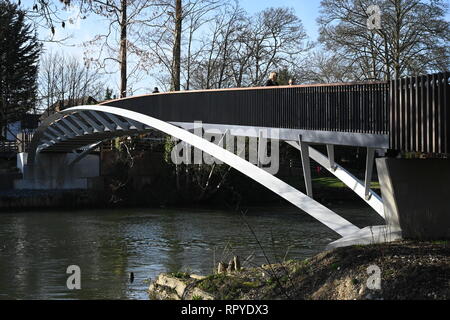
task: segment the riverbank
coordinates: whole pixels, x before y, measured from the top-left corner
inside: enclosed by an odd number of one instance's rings
[[[195,300],[208,299],[231,300],[289,299],[302,300],[371,300],[375,299],[392,300],[431,299],[446,300],[450,298],[450,245],[449,241],[421,242],[403,241],[386,244],[346,247],[324,252],[306,260],[291,260],[283,263],[269,264],[256,268],[241,269],[239,272],[216,274],[204,277],[192,276],[182,272],[160,275],[150,286],[150,296],[155,299],[190,299]],[[375,266],[381,271],[381,290],[369,289],[367,284],[370,276],[367,270],[370,266]],[[371,282],[375,287],[377,282]]]
[[[12,212],[49,209],[77,209],[98,207],[99,208],[104,207],[105,204],[104,195],[98,192],[93,192],[89,190],[6,190],[2,190],[0,193],[0,211]]]
[[[176,201],[176,191],[170,191],[172,201],[160,201],[154,200],[165,197],[153,193],[157,191],[147,190],[130,192],[130,195],[122,198],[114,196],[107,190],[0,190],[0,211],[24,211],[40,209],[96,208],[151,207],[155,208],[164,207],[195,207],[199,206],[225,208],[236,206],[235,199],[225,191],[212,200],[204,203],[184,200],[185,196]],[[322,178],[314,180],[314,198],[325,205],[350,203],[360,200],[357,195],[335,178]],[[266,205],[285,205],[285,201],[275,194],[258,185],[248,186],[245,191],[239,190],[240,197],[238,203],[245,206]],[[304,189],[303,185],[295,186],[300,190]],[[227,200],[228,195],[232,200]]]

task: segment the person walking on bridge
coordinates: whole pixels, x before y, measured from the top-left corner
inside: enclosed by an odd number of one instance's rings
[[[279,85],[277,81],[277,76],[279,75],[275,72],[271,72],[273,73],[270,73],[269,78],[267,81],[265,86],[277,86]]]

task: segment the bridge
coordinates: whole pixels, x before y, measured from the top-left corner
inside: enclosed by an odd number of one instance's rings
[[[82,172],[87,169],[83,163],[101,142],[118,137],[131,136],[157,130],[161,131],[213,156],[266,187],[337,233],[341,238],[330,245],[335,246],[357,243],[384,242],[406,237],[450,237],[450,214],[447,208],[449,193],[442,186],[450,177],[450,166],[446,156],[450,151],[450,72],[404,78],[387,82],[371,82],[192,91],[153,94],[115,100],[91,106],[80,106],[64,110],[45,119],[34,135],[28,154],[21,154],[19,159],[23,167],[24,178],[16,183],[16,188],[88,188]],[[260,165],[251,163],[239,155],[193,133],[199,120],[205,132],[218,130],[233,136],[244,136],[258,139],[258,161],[264,159],[265,150],[262,142],[269,139],[285,142],[298,149],[301,157],[306,188],[305,192],[297,190],[265,170]],[[387,221],[384,226],[371,226],[361,229],[318,202],[314,200],[310,168],[310,159],[314,160],[342,181]],[[335,145],[367,147],[365,179],[361,181],[333,159]],[[375,151],[388,149],[400,152],[419,152],[433,155],[433,159],[426,160],[375,158]],[[369,188],[375,163],[380,181],[382,197]],[[323,154],[313,147],[318,144],[327,146],[327,154]]]

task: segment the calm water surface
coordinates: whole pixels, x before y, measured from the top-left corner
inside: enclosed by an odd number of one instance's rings
[[[210,274],[215,260],[227,260],[233,255],[239,255],[242,261],[248,258],[247,266],[267,263],[260,247],[239,213],[228,211],[193,209],[127,209],[123,210],[110,210],[54,212],[0,213],[0,299],[148,299],[147,289],[150,281],[162,272],[187,271],[199,274]],[[250,208],[245,219],[252,228],[271,263],[286,259],[310,257],[321,251],[330,242],[339,238],[336,234],[297,209],[290,207]],[[382,224],[376,213],[362,205],[351,205],[331,208],[359,226]],[[66,270],[69,265],[78,265],[81,269],[81,290],[69,291],[66,286],[67,275]],[[134,273],[135,279],[132,284],[128,281],[130,272]]]

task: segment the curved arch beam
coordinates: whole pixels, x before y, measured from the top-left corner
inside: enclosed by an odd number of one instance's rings
[[[53,114],[44,120],[34,134],[30,146],[28,156],[28,164],[30,165],[34,163],[39,152],[45,149],[78,140],[78,144],[76,148],[65,147],[67,153],[79,147],[92,145],[98,142],[124,136],[130,136],[146,132],[151,128],[145,125],[130,119],[122,120],[117,116],[103,112],[99,113],[86,111],[82,112],[68,112],[64,111]],[[69,133],[66,131],[69,127],[73,127]],[[100,118],[98,123],[94,120]],[[105,117],[103,119],[100,114]],[[61,127],[66,130],[64,132]]]
[[[262,169],[255,166],[244,159],[192,133],[168,123],[155,118],[132,111],[119,108],[102,105],[81,106],[67,109],[60,113],[59,116],[54,116],[45,123],[40,132],[43,133],[51,124],[65,115],[80,112],[95,112],[109,114],[123,117],[132,121],[138,122],[170,135],[187,143],[213,156],[219,160],[227,164],[276,193],[289,202],[313,217],[343,237],[351,235],[360,230],[360,229],[348,221],[314,200]],[[39,143],[35,141],[36,149]],[[34,161],[34,154],[30,160]]]

